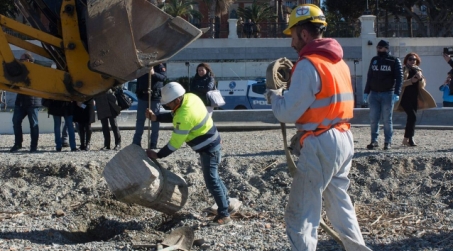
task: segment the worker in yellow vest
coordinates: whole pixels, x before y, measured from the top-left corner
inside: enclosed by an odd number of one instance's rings
[[[328,218],[339,235],[346,250],[370,250],[366,246],[362,236],[353,205],[347,191],[350,182],[348,178],[354,152],[353,138],[348,121],[353,117],[354,98],[349,68],[342,59],[343,51],[340,45],[336,40],[322,37],[327,25],[324,14],[320,8],[311,4],[304,4],[295,8],[290,15],[288,28],[284,30],[284,34],[292,36],[291,46],[297,51],[299,58],[293,69],[289,88],[283,94],[281,90],[268,90],[266,97],[271,104],[274,115],[280,122],[289,123],[295,123],[301,140],[297,140],[299,159],[293,177],[288,204],[285,213],[285,217],[287,233],[293,251],[309,250],[315,251],[317,244],[317,229],[320,225],[323,196]]]
[[[152,121],[173,123],[174,129],[170,141],[158,153],[148,148],[147,153],[148,157],[153,159],[164,158],[180,148],[186,142],[195,152],[199,153],[201,162],[204,179],[207,187],[214,199],[218,207],[216,216],[210,225],[216,226],[223,225],[227,225],[232,223],[230,216],[229,200],[227,190],[218,173],[218,169],[221,159],[221,138],[205,105],[197,95],[190,93],[186,93],[185,89],[177,82],[170,82],[161,89],[161,103],[171,109],[172,113],[162,113],[156,116],[150,109],[147,109],[145,116]]]

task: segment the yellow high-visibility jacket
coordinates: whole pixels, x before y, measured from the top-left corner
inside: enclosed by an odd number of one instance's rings
[[[174,128],[171,138],[167,145],[158,152],[158,157],[162,158],[167,156],[178,149],[186,142],[194,151],[199,152],[220,144],[220,136],[211,118],[208,113],[205,105],[199,97],[191,93],[187,93],[183,95],[182,105],[172,112],[172,121]],[[168,120],[168,115],[158,115],[158,121],[164,122],[166,116]]]

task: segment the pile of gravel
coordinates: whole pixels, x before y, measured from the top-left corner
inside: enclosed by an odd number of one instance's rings
[[[110,192],[102,175],[103,167],[118,152],[114,151],[98,151],[103,145],[102,132],[94,132],[92,150],[88,152],[71,152],[65,147],[62,152],[55,152],[53,134],[40,134],[38,153],[28,153],[29,136],[25,135],[24,149],[16,153],[8,153],[14,142],[14,135],[0,135],[0,250],[134,250],[138,244],[155,244],[173,229],[186,225],[194,228],[196,241],[191,250],[291,250],[285,232],[284,212],[291,182],[286,166],[280,130],[267,131],[221,132],[223,143],[223,156],[220,168],[220,174],[229,190],[230,197],[239,198],[243,203],[241,210],[234,215],[234,226],[208,227],[213,216],[202,211],[213,204],[213,200],[205,187],[197,155],[186,146],[161,161],[162,166],[182,176],[189,185],[190,197],[183,210],[170,217],[152,209],[118,202]],[[369,128],[353,128],[356,147],[356,152],[350,176],[351,180],[350,194],[354,202],[366,243],[372,250],[453,250],[453,210],[453,182],[452,131],[416,130],[417,147],[404,147],[399,145],[403,137],[403,130],[394,130],[394,146],[390,151],[365,149],[370,137]],[[318,250],[341,250],[340,246],[320,229]],[[121,131],[123,146],[131,142],[134,131]],[[161,131],[159,146],[164,146],[170,136],[171,131]],[[140,250],[156,250],[149,246]]]

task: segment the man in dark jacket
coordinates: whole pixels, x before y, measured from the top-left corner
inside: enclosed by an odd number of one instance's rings
[[[149,95],[151,95],[151,109],[154,114],[160,114],[160,110],[161,106],[160,102],[161,98],[161,88],[163,87],[163,83],[166,79],[166,69],[164,64],[160,64],[153,67],[154,68],[150,71],[151,77],[151,94],[148,89],[149,85],[149,74],[145,74],[137,79],[137,85],[136,92],[138,100],[137,108],[137,112],[136,127],[135,132],[132,143],[141,146],[142,135],[144,130],[144,124],[146,119],[145,112],[148,107],[149,99]],[[159,135],[159,129],[160,123],[154,120],[151,124],[151,130],[152,130],[150,142],[149,149],[156,149]]]
[[[22,126],[22,122],[25,117],[28,116],[30,127],[30,133],[31,139],[30,152],[36,152],[37,148],[39,135],[38,114],[38,109],[41,105],[41,98],[34,97],[22,94],[17,94],[15,104],[12,121],[13,123],[13,128],[15,136],[15,142],[14,146],[10,150],[10,152],[15,152],[22,148],[23,137]],[[29,62],[33,63],[33,57],[28,53],[24,53],[20,58],[20,62]]]
[[[384,143],[384,150],[387,150],[391,148],[393,129],[392,116],[394,103],[398,101],[401,89],[403,77],[402,66],[400,60],[396,57],[389,55],[389,42],[382,40],[377,44],[377,56],[373,57],[369,67],[364,94],[364,103],[369,102],[370,114],[371,138],[371,143],[367,145],[367,149],[373,149],[378,147],[379,121],[382,115],[383,119],[385,140]]]

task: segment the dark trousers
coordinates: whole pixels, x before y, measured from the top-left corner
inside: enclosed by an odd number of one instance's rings
[[[110,136],[110,131],[108,123],[110,123],[110,128],[111,126],[114,136],[115,142],[115,146],[120,144],[121,142],[121,137],[119,128],[117,122],[116,118],[110,117],[102,119],[101,118],[101,122],[104,139],[104,146],[110,148],[111,137]]]
[[[32,107],[27,108],[16,106],[14,109],[12,121],[13,123],[13,127],[15,138],[15,145],[22,146],[23,138],[22,126],[22,122],[26,116],[28,116],[30,127],[31,144],[30,149],[36,149],[38,144],[39,133],[38,116],[38,108]]]
[[[409,106],[403,106],[403,108],[407,115],[407,119],[406,124],[404,136],[406,138],[411,138],[413,137],[415,132],[416,116],[416,108],[412,107],[408,105]]]
[[[79,130],[80,141],[81,145],[81,150],[86,150],[87,146],[89,147],[91,139],[92,130],[91,127],[91,123],[80,123],[79,121],[78,125],[79,125],[78,131]]]

